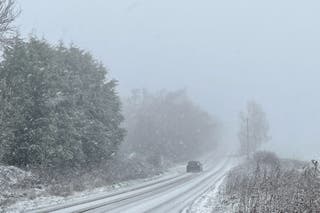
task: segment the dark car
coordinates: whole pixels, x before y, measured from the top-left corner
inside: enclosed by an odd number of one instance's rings
[[[186,172],[190,173],[197,172],[201,172],[203,171],[203,167],[201,163],[202,162],[196,161],[189,161],[187,165]]]

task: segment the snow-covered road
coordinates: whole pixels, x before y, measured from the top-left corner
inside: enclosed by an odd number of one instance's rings
[[[134,187],[130,188],[111,194],[106,194],[88,198],[84,198],[75,202],[50,207],[31,211],[29,212],[53,212],[57,213],[61,212],[65,213],[76,212],[109,212],[114,213],[119,212],[138,212],[136,213],[145,212],[169,212],[190,212],[191,208],[194,209],[195,202],[201,195],[217,186],[230,168],[234,165],[234,161],[230,158],[225,157],[218,160],[215,158],[208,158],[205,164],[205,168],[204,172],[195,174],[189,174],[185,173],[178,175],[170,176],[156,180]]]

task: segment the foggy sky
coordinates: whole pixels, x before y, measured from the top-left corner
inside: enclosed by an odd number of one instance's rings
[[[236,133],[239,111],[244,108],[247,100],[254,99],[263,106],[270,122],[272,139],[270,146],[289,157],[301,157],[307,159],[313,156],[320,157],[319,115],[320,103],[319,95],[320,87],[320,2],[315,0],[270,0],[266,1],[248,0],[204,0],[198,1],[180,0],[77,0],[18,0],[22,13],[17,23],[24,36],[32,33],[44,37],[53,42],[63,39],[67,43],[72,42],[80,47],[90,51],[109,68],[111,76],[119,81],[119,90],[121,95],[126,95],[134,88],[147,88],[153,90],[186,88],[191,96],[204,108],[220,118],[231,136],[229,140],[236,140]]]

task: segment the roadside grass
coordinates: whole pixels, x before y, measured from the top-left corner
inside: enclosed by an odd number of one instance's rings
[[[296,160],[284,159],[280,159],[273,152],[257,152],[253,157],[237,167],[231,170],[227,176],[223,185],[220,189],[219,208],[231,209],[232,212],[246,213],[257,212],[261,213],[278,212],[318,212],[320,208],[320,172],[313,164]]]

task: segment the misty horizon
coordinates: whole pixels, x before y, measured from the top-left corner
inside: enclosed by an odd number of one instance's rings
[[[228,134],[227,139],[237,143],[238,115],[248,100],[254,99],[264,107],[270,124],[272,140],[266,148],[274,150],[286,157],[309,159],[319,157],[317,151],[320,147],[318,130],[320,102],[316,93],[320,88],[317,80],[320,79],[319,42],[320,31],[318,27],[320,2],[281,1],[256,2],[252,1],[203,1],[199,3],[188,1],[115,1],[115,0],[87,2],[72,1],[64,2],[64,7],[60,7],[59,1],[20,1],[17,2],[23,11],[17,21],[18,27],[26,38],[31,33],[47,39],[51,42],[62,40],[66,43],[72,43],[93,53],[109,70],[111,76],[119,81],[118,89],[121,96],[128,96],[131,90],[137,88],[146,88],[152,91],[164,89],[173,90],[185,88],[193,99],[212,114],[220,119]]]

